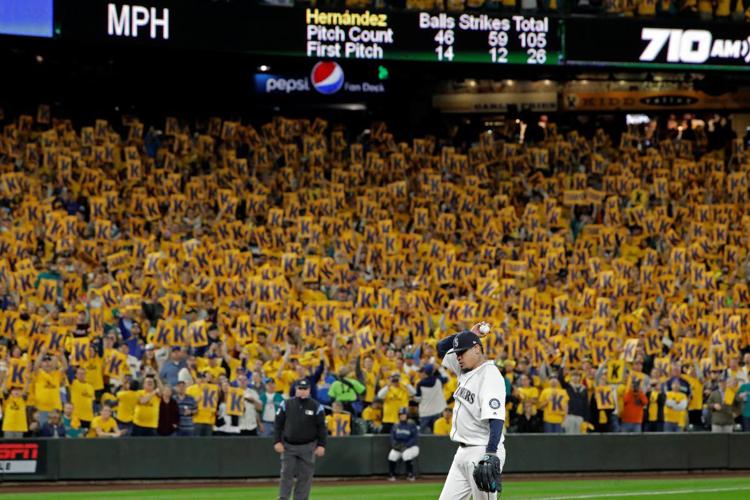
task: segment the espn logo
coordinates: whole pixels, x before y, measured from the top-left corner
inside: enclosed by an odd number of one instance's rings
[[[8,443],[6,444],[0,444],[0,473],[17,474],[32,474],[37,472],[37,462],[39,451],[39,445],[35,443]]]

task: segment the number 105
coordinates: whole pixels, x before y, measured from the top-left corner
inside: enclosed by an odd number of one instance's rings
[[[521,33],[518,35],[520,40],[522,48],[542,48],[546,47],[546,33],[540,33],[530,32],[528,33]]]

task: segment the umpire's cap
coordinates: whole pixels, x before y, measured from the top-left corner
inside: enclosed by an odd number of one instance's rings
[[[454,336],[453,341],[453,347],[447,353],[453,353],[460,354],[476,345],[481,345],[480,338],[474,333],[469,330],[464,330]]]

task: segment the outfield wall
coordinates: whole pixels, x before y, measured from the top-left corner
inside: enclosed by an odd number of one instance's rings
[[[157,479],[259,478],[279,476],[279,457],[273,450],[270,438],[174,438],[83,439],[0,441],[0,467],[3,471],[29,469],[29,459],[36,455],[36,473],[0,473],[0,480],[78,480]],[[506,438],[507,457],[505,471],[515,473],[699,470],[750,470],[750,434],[683,433],[637,435],[625,434],[573,436],[559,435],[511,435]],[[388,435],[330,438],[325,457],[316,463],[316,476],[356,476],[383,475],[387,473]],[[419,472],[423,474],[446,474],[457,446],[444,437],[425,436],[420,438]]]

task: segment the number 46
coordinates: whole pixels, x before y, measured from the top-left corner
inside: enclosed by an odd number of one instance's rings
[[[454,41],[454,34],[453,30],[439,30],[434,38],[435,42],[439,44],[452,45]]]

